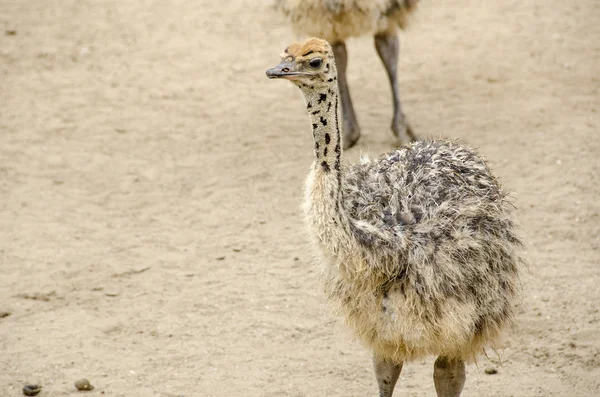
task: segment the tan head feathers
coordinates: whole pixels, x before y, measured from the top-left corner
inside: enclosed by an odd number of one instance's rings
[[[285,51],[284,56],[291,56],[294,58],[307,56],[314,52],[326,53],[331,48],[328,42],[324,40],[317,38],[310,38],[303,42],[295,42],[289,45]]]

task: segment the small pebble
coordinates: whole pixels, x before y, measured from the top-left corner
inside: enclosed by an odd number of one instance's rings
[[[89,391],[95,388],[94,387],[94,386],[90,384],[89,380],[85,378],[77,381],[74,384],[77,389],[81,391]]]
[[[488,367],[486,368],[485,369],[485,373],[490,375],[495,374],[497,374],[497,369],[496,369],[493,367]]]
[[[35,396],[40,393],[42,387],[39,385],[28,385],[30,384],[23,386],[23,394],[27,396]]]
[[[11,312],[5,311],[0,311],[0,318],[3,318],[7,317],[11,315]]]

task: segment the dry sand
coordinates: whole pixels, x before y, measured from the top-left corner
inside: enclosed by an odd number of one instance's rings
[[[0,311],[11,314],[0,319],[0,396],[19,396],[24,382],[42,384],[42,396],[75,396],[74,381],[87,376],[96,388],[88,395],[133,396],[376,396],[369,354],[329,316],[305,242],[300,211],[303,181],[311,160],[311,138],[300,93],[290,84],[266,80],[264,73],[294,36],[283,20],[262,1],[154,0],[0,0]],[[450,0],[442,2],[424,1],[410,29],[402,35],[401,86],[406,113],[419,136],[456,138],[481,150],[508,189],[514,191],[530,263],[525,280],[525,293],[516,328],[508,334],[500,366],[495,355],[469,367],[464,396],[600,396],[600,159],[600,3],[596,0],[569,2],[554,0],[494,1]],[[392,149],[390,96],[386,77],[369,37],[350,41],[349,79],[364,134],[357,148],[347,154],[351,160],[360,152],[375,154]],[[434,396],[431,359],[406,365],[396,389],[396,396]],[[483,373],[489,365],[498,368],[496,376]]]

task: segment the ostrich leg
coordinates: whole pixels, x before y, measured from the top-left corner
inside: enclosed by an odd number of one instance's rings
[[[402,363],[395,363],[380,359],[374,356],[373,361],[375,373],[379,389],[379,397],[391,397],[393,393],[395,385],[402,369]]]
[[[441,356],[435,361],[434,368],[434,381],[435,387],[438,397],[459,397],[463,388],[465,381],[465,366],[463,361],[459,359],[454,359],[452,360]]]
[[[384,64],[391,86],[393,101],[393,119],[391,127],[394,135],[396,136],[400,144],[407,143],[416,139],[416,138],[402,110],[400,99],[397,73],[397,69],[399,54],[399,41],[397,33],[392,31],[379,33],[374,36],[375,46],[379,56]]]
[[[345,43],[343,41],[332,44],[338,75],[338,79],[339,93],[341,98],[343,125],[342,129],[343,133],[343,148],[347,149],[353,146],[358,140],[360,136],[360,130],[353,107],[352,101],[347,83],[346,75],[347,59],[347,52]]]

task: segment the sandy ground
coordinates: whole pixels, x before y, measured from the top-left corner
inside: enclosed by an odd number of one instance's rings
[[[24,382],[43,384],[42,396],[68,396],[77,394],[72,382],[86,376],[96,388],[88,395],[135,396],[376,396],[369,354],[329,316],[306,245],[300,213],[302,186],[312,156],[310,132],[299,91],[287,83],[268,81],[263,74],[294,36],[287,24],[263,2],[238,0],[223,2],[204,0],[0,0],[0,313],[0,396],[19,396]],[[600,3],[596,0],[569,2],[554,0],[499,1],[449,0],[442,2],[424,1],[410,29],[402,35],[401,82],[405,111],[420,136],[456,138],[481,150],[508,189],[514,192],[527,245],[525,293],[516,328],[508,334],[500,362],[494,354],[469,367],[464,396],[600,396],[600,138]],[[386,77],[369,37],[349,41],[350,61],[349,78],[364,136],[348,157],[391,150],[393,142],[389,129],[391,102]],[[431,359],[406,365],[396,390],[396,396],[434,396]],[[483,373],[489,365],[498,369],[496,376]]]

